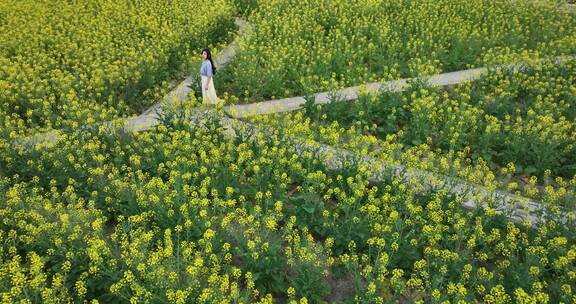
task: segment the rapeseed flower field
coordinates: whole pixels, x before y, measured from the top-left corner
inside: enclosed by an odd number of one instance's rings
[[[0,303],[576,303],[576,58],[576,15],[558,8],[562,1],[410,0],[335,1],[251,0],[180,1],[138,0],[26,1],[6,0],[0,3],[0,282]],[[198,51],[206,46],[220,47],[232,39],[236,17],[244,18],[251,25],[230,63],[215,75],[216,87],[226,104],[302,94],[308,99],[301,110],[286,114],[262,115],[239,120],[228,118],[220,105],[207,110],[193,93],[188,100],[172,100],[155,113],[153,126],[134,133],[121,118],[137,114],[164,95],[173,80],[198,69]],[[330,104],[315,105],[312,92],[407,76],[416,77],[403,92],[364,93],[350,103],[333,94]],[[474,66],[490,66],[480,80],[433,88],[423,76]],[[439,177],[484,187],[492,196],[472,196],[474,208]],[[521,214],[522,204],[502,206],[502,192],[530,199],[540,206],[534,222]],[[436,180],[409,179],[366,161],[367,157],[393,166],[435,173]],[[52,141],[19,141],[23,136],[58,128],[62,135]]]
[[[33,150],[21,148],[2,154],[1,167],[4,173],[0,190],[1,239],[0,298],[5,304],[19,301],[42,302],[88,301],[92,303],[129,302],[268,303],[282,299],[292,303],[345,302],[381,303],[393,301],[428,302],[570,302],[574,300],[575,259],[574,230],[564,223],[561,215],[553,214],[538,227],[509,222],[504,214],[496,214],[489,207],[468,211],[460,208],[459,199],[441,189],[424,190],[416,183],[394,178],[378,183],[368,181],[369,169],[352,163],[337,172],[327,168],[312,150],[295,152],[288,140],[292,131],[285,128],[274,129],[266,136],[256,135],[256,140],[249,140],[247,134],[226,138],[218,115],[207,118],[204,128],[182,121],[163,124],[150,131],[131,134],[102,129],[73,133],[56,144]]]
[[[499,1],[474,0],[466,1],[458,0],[398,1],[380,0],[360,1],[320,0],[297,1],[258,1],[259,6],[248,19],[254,26],[254,32],[245,39],[237,58],[220,80],[229,91],[248,100],[274,99],[379,81],[459,70],[469,67],[500,63],[532,57],[572,54],[576,51],[576,14],[558,10],[558,1],[511,0]]]

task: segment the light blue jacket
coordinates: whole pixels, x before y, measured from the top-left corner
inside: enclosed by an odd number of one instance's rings
[[[202,63],[200,70],[201,77],[202,76],[210,77],[213,76],[213,72],[212,65],[210,61],[211,60],[204,60]]]

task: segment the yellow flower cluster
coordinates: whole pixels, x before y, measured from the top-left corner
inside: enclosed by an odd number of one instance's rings
[[[191,59],[196,57],[201,48],[220,42],[227,38],[234,25],[234,7],[226,0],[211,1],[210,5],[200,5],[192,1],[165,1],[153,0],[131,1],[93,0],[71,1],[60,0],[50,1],[26,1],[9,0],[0,2],[0,122],[2,135],[15,135],[53,128],[77,128],[83,125],[129,115],[138,112],[158,99],[170,87],[168,82],[191,68]]]

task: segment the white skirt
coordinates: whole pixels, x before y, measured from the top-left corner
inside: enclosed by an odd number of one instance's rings
[[[201,83],[202,89],[203,103],[214,104],[218,104],[218,101],[212,77],[201,76]],[[209,90],[205,90],[206,85],[209,80],[208,89]]]

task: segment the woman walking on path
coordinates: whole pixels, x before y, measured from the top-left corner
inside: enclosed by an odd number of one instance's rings
[[[215,74],[216,70],[212,57],[210,49],[207,48],[202,51],[202,57],[203,61],[200,69],[202,94],[203,98],[203,103],[214,105],[218,103],[216,92],[214,87],[213,78]]]

